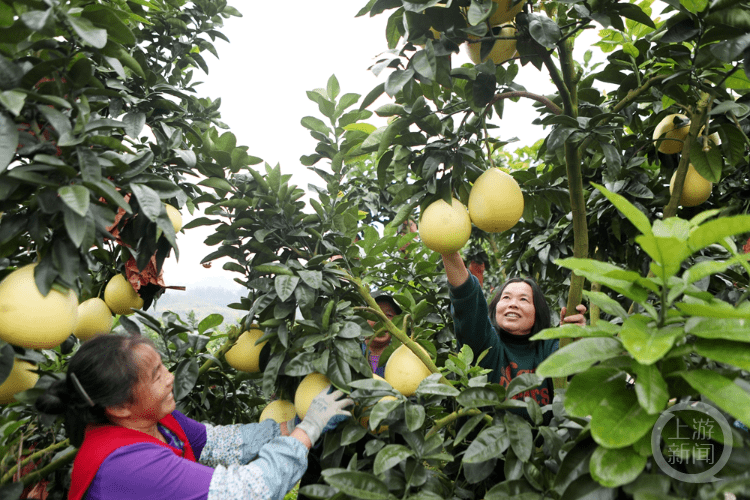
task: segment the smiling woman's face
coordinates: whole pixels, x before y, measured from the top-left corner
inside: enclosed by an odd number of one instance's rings
[[[508,284],[503,291],[496,306],[495,313],[495,318],[498,325],[506,331],[514,335],[524,335],[530,333],[535,321],[535,315],[536,311],[533,301],[533,294],[531,286],[524,282],[514,282]]]
[[[134,402],[127,405],[132,417],[156,422],[173,412],[176,406],[173,394],[174,376],[164,365],[158,352],[152,346],[145,344],[135,346],[135,358],[139,365],[140,379],[133,391]]]

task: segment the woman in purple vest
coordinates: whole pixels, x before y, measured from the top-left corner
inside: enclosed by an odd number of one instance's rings
[[[123,336],[112,334],[96,337],[84,343],[71,359],[65,379],[55,383],[36,401],[37,410],[50,414],[64,414],[66,431],[73,445],[79,448],[72,474],[70,500],[181,499],[281,499],[298,481],[306,469],[308,450],[323,434],[351,415],[344,408],[354,403],[339,391],[322,390],[313,400],[304,420],[295,426],[294,420],[279,424],[270,419],[258,424],[214,426],[192,420],[176,410],[173,394],[174,375],[167,370],[150,340],[140,336]]]

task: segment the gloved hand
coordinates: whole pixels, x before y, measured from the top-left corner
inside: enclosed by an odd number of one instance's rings
[[[342,390],[337,390],[329,394],[331,387],[330,385],[318,394],[312,401],[302,422],[295,427],[301,429],[307,434],[313,446],[323,433],[335,428],[341,422],[352,416],[351,413],[342,408],[353,405],[353,400],[348,398],[339,399],[343,396]]]

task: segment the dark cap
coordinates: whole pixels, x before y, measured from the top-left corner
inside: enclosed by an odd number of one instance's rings
[[[393,307],[397,315],[402,314],[402,309],[396,302],[390,294],[384,291],[376,290],[370,294],[377,303],[381,301],[390,303]]]

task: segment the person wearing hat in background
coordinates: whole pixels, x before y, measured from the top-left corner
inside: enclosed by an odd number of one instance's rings
[[[366,338],[362,346],[363,353],[368,359],[374,374],[384,377],[385,366],[378,366],[380,357],[391,342],[391,335],[385,328],[381,332]],[[391,295],[382,291],[376,291],[372,295],[381,310],[388,319],[391,320],[402,313],[402,309],[398,305]],[[367,320],[371,327],[374,327],[377,322],[373,320]]]
[[[258,424],[214,426],[192,420],[177,410],[173,392],[175,375],[168,371],[150,339],[145,337],[108,334],[87,340],[71,358],[65,378],[54,383],[37,400],[35,405],[40,412],[53,415],[63,414],[66,432],[72,444],[79,448],[73,467],[69,500],[156,500],[271,499],[282,498],[296,484],[307,468],[309,450],[322,435],[350,416],[343,408],[354,403],[339,391],[329,393],[330,385],[314,398],[304,419],[295,427],[294,420],[279,424],[270,419]]]

